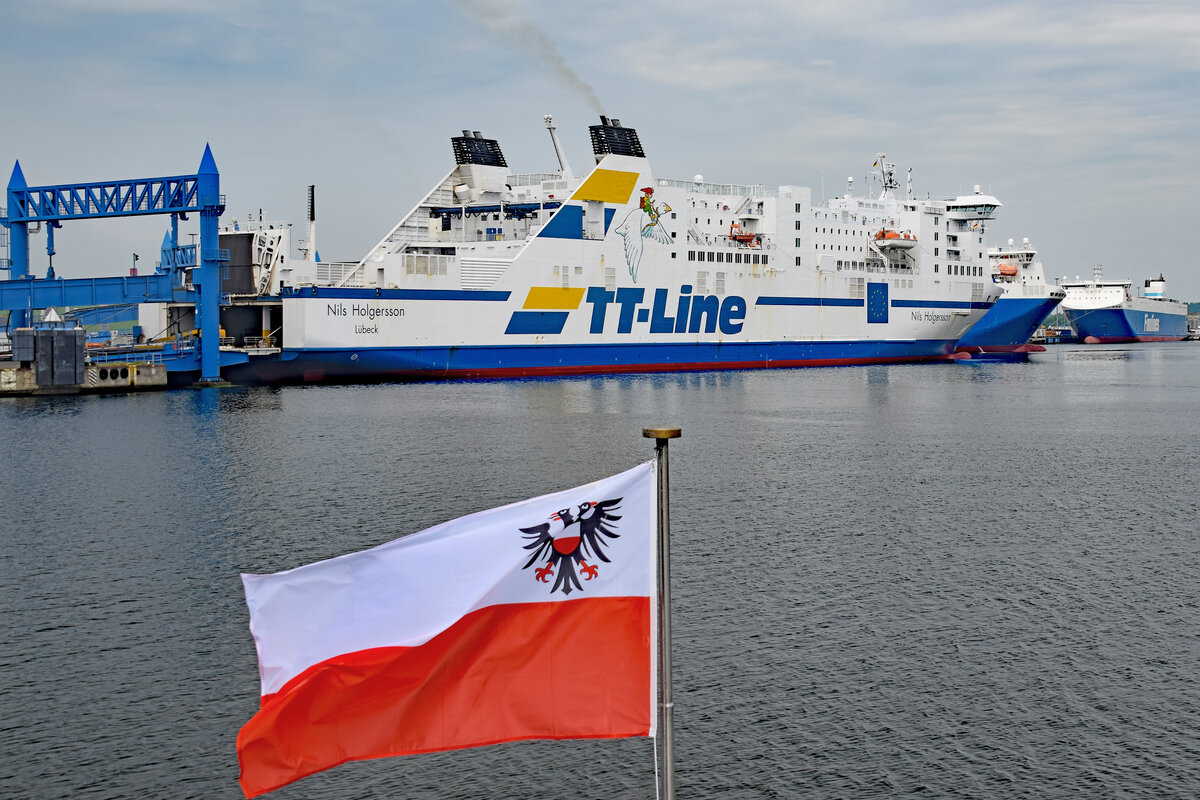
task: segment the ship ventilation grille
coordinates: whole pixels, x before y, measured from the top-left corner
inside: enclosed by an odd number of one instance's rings
[[[491,287],[508,269],[513,261],[508,259],[469,258],[464,256],[460,261],[460,285],[462,289],[486,289]]]
[[[624,155],[633,157],[644,158],[645,154],[635,129],[622,127],[618,120],[601,115],[601,124],[589,127],[594,154],[598,157],[608,154]]]
[[[488,166],[508,167],[497,140],[482,138],[479,133],[463,130],[463,136],[451,138],[452,146],[457,164],[476,164]]]

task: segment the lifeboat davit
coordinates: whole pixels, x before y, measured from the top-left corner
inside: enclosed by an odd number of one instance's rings
[[[1018,273],[1018,267],[1012,263],[1002,262],[997,267],[997,272],[1000,276],[1015,277]]]
[[[729,235],[731,240],[743,244],[751,246],[756,246],[758,239],[757,235],[746,231],[737,223],[732,222]]]
[[[917,238],[912,234],[907,232],[900,232],[889,229],[882,229],[875,234],[874,239],[876,245],[881,248],[908,250],[916,246],[917,242]]]

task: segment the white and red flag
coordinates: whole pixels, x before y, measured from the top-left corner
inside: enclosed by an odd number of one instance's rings
[[[656,600],[657,517],[654,464],[650,463],[584,486],[465,516],[368,550],[274,574],[242,576],[258,655],[262,694],[260,711],[240,730],[237,741],[243,791],[251,798],[345,761],[454,749],[525,739],[611,738],[655,735],[657,637]]]

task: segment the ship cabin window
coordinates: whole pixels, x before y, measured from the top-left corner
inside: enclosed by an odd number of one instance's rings
[[[938,265],[935,262],[933,269],[933,270],[935,274],[938,273],[939,269]]]
[[[671,215],[671,219],[676,219],[677,215],[676,216],[676,212],[672,212]]]
[[[672,251],[671,254],[671,258],[673,259],[677,258],[677,253],[674,251]]]
[[[695,261],[695,251],[688,250],[688,256],[687,260],[690,261]]]
[[[799,267],[802,266],[801,261],[801,257],[797,256],[796,258],[795,256],[795,266]]]
[[[758,255],[754,255],[753,258],[753,263],[757,265],[760,261],[760,256]]]
[[[801,213],[802,211],[802,204],[796,202],[795,207],[795,213]]]
[[[798,221],[795,221],[795,230],[802,230],[802,223],[800,220],[796,220]]]
[[[719,251],[716,255],[716,261],[720,263],[724,262],[724,256],[725,254]]]
[[[937,256],[939,253],[939,248],[935,247],[934,250],[934,256]]]
[[[711,262],[715,261],[715,253],[711,251],[707,253],[707,262]]]
[[[939,240],[939,233],[935,231],[934,234],[934,240],[937,241]]]
[[[801,239],[796,237],[795,241],[795,245],[796,247],[800,247],[802,246]]]
[[[711,218],[707,218],[706,223],[706,224],[711,225]]]
[[[670,235],[672,239],[676,238],[676,232],[672,231]]]

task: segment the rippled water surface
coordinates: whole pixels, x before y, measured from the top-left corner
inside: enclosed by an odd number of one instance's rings
[[[274,571],[377,544],[458,515],[612,474],[653,455],[642,426],[675,423],[684,432],[671,448],[677,776],[679,797],[1109,797],[1200,796],[1200,466],[1200,344],[1055,347],[1026,364],[968,364],[737,372],[591,379],[187,391],[141,395],[0,400],[0,796],[40,798],[239,798],[234,736],[257,707],[257,670],[238,573]],[[636,798],[653,796],[653,744],[648,740],[523,743],[345,765],[271,794],[279,798]]]

